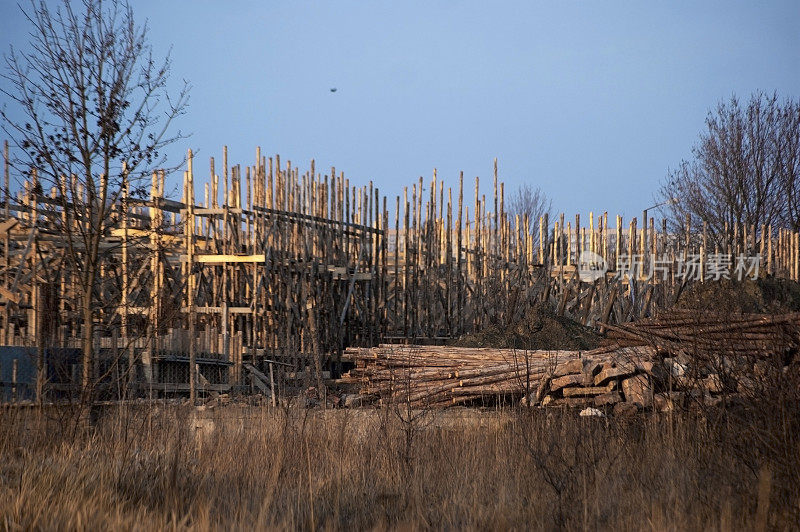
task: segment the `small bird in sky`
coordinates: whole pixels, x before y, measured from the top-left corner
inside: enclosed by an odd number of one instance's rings
[[[335,93],[337,90],[337,88],[335,87],[331,88],[330,87],[330,92]]]

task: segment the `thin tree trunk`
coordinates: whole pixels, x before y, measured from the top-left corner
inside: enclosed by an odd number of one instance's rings
[[[84,398],[89,404],[92,402],[94,394],[94,352],[93,347],[94,325],[90,294],[94,278],[92,273],[87,275],[89,281],[88,286],[84,291],[83,306],[83,336],[82,363],[83,367],[82,382],[82,393]]]

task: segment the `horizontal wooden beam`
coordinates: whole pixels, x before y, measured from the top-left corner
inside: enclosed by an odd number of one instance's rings
[[[20,301],[20,292],[14,293],[1,286],[0,287],[0,295],[6,298],[7,300],[12,301],[18,305]]]
[[[219,306],[199,306],[195,308],[196,313],[205,314],[223,313],[223,307]],[[231,314],[249,314],[253,312],[252,308],[248,306],[230,306],[227,311]],[[189,308],[182,308],[180,312],[189,313]],[[257,308],[261,309],[261,305]]]
[[[201,254],[194,257],[195,261],[201,263],[264,263],[266,258],[264,254],[244,255],[240,255],[216,254],[212,255],[208,254]]]
[[[0,223],[0,235],[5,235],[8,231],[12,229],[19,224],[19,220],[16,218],[10,218]]]

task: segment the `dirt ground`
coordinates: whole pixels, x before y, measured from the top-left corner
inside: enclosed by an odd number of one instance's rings
[[[688,285],[680,294],[674,308],[683,310],[690,309],[720,313],[761,313],[768,314],[800,311],[800,283],[784,279],[770,278],[754,280],[739,281],[728,280],[712,281]],[[540,304],[530,310],[523,320],[509,325],[493,325],[478,333],[468,335],[453,341],[451,345],[462,347],[485,347],[527,349],[555,349],[586,350],[598,347],[601,338],[593,328],[584,326],[568,317],[559,317],[551,307]]]
[[[692,284],[682,291],[675,306],[679,309],[690,309],[729,313],[763,313],[767,314],[793,312],[800,311],[800,283],[794,281],[769,277],[756,280],[734,281],[725,279]]]
[[[587,350],[596,347],[599,342],[599,337],[592,328],[584,326],[566,317],[559,317],[554,310],[544,304],[539,304],[531,309],[523,320],[508,326],[494,325],[489,327],[478,333],[465,336],[452,342],[452,345],[463,347],[487,347],[538,350],[556,349]]]

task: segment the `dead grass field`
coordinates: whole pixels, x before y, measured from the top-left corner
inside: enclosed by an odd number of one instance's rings
[[[456,409],[438,413],[409,412],[394,408],[326,411],[282,408],[228,406],[200,411],[186,406],[162,405],[158,407],[108,409],[93,429],[76,429],[72,418],[48,419],[31,411],[7,409],[0,412],[0,528],[7,529],[350,529],[629,529],[633,530],[795,528],[800,516],[800,452],[797,411],[786,410],[758,416],[751,410],[652,414],[623,418],[581,418],[569,410],[523,410],[494,412]]]

